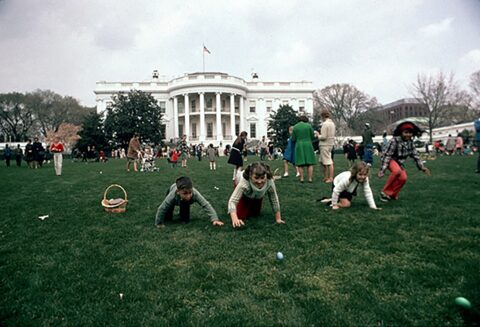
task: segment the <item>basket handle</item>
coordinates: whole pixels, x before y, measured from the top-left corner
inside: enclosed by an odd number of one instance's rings
[[[105,190],[104,195],[104,201],[107,197],[107,194],[110,189],[114,187],[120,188],[123,191],[124,195],[124,200],[127,201],[127,193],[125,189],[121,186],[117,184],[113,184],[111,185]]]

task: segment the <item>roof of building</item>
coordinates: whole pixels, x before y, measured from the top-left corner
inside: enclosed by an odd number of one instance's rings
[[[421,103],[418,99],[414,98],[404,98],[399,100],[398,100],[382,106],[381,109],[381,110],[396,107],[403,104],[421,104]]]

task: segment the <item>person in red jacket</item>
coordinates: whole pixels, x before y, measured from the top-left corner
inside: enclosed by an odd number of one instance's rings
[[[50,147],[50,150],[53,154],[55,172],[57,176],[60,176],[62,173],[63,156],[64,148],[63,144],[60,141],[59,137],[55,137],[53,142]]]

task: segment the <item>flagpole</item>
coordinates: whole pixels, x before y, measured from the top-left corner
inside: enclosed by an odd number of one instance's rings
[[[204,43],[202,48],[203,60],[203,72],[205,72],[205,52],[204,47],[205,49]]]

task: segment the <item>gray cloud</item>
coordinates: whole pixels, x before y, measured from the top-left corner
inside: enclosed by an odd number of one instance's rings
[[[258,1],[250,0],[231,2],[209,0],[199,1],[109,0],[102,1],[6,0],[0,2],[0,92],[29,91],[39,88],[77,97],[86,105],[94,105],[95,81],[140,81],[149,79],[152,70],[156,69],[169,78],[202,69],[202,43],[213,53],[206,56],[206,70],[225,72],[248,79],[253,68],[264,79],[299,80],[312,80],[318,89],[336,82],[352,83],[385,103],[409,95],[406,86],[414,81],[417,73],[439,70],[456,73],[458,79],[467,81],[477,60],[480,24],[476,14],[480,9],[480,2],[473,0],[450,1],[442,0],[411,0],[399,2],[369,1],[300,1],[278,0]]]

